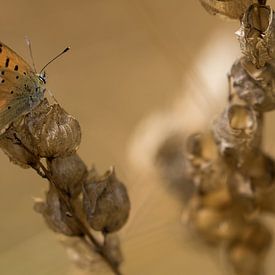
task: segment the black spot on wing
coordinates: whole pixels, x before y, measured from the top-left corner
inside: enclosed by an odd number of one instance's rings
[[[18,65],[15,65],[14,70],[17,71],[18,71]]]
[[[5,63],[5,67],[8,67],[9,66],[9,62],[10,60],[11,59],[7,58]]]

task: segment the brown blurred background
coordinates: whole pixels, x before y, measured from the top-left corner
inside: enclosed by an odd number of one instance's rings
[[[206,13],[197,0],[190,1],[176,0],[101,0],[63,1],[10,0],[2,3],[0,20],[1,40],[29,60],[29,56],[24,36],[28,35],[32,42],[36,66],[40,68],[66,46],[70,45],[72,50],[48,68],[48,87],[62,106],[79,120],[83,135],[79,153],[88,165],[95,164],[101,172],[115,164],[119,176],[128,186],[132,201],[132,215],[128,225],[121,234],[122,242],[125,258],[124,273],[130,275],[148,274],[152,275],[177,274],[224,274],[226,269],[221,260],[222,256],[209,251],[199,246],[191,237],[187,237],[183,227],[180,223],[181,205],[160,186],[152,189],[151,182],[141,182],[144,176],[132,171],[128,162],[127,152],[130,139],[137,125],[154,111],[167,110],[182,93],[184,76],[193,72],[189,70],[197,60],[198,53],[211,42],[211,36],[218,29],[227,34],[233,45],[237,46],[234,34],[238,26],[237,22],[225,22]],[[56,236],[47,229],[41,217],[32,210],[33,197],[42,196],[47,184],[31,170],[24,170],[10,163],[1,151],[0,158],[1,169],[0,178],[0,273],[7,275],[28,275],[81,274],[69,261],[64,250],[58,242]],[[192,75],[195,82],[197,75]]]

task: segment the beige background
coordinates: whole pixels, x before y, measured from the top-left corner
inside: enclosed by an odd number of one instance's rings
[[[83,137],[79,153],[88,165],[95,163],[101,172],[114,164],[121,179],[128,184],[133,203],[132,218],[122,234],[122,241],[125,257],[124,272],[130,275],[195,274],[223,274],[227,268],[222,265],[221,255],[204,249],[185,233],[180,221],[181,205],[162,188],[151,188],[150,183],[138,182],[144,177],[131,171],[127,156],[129,140],[138,123],[155,111],[168,108],[182,92],[181,88],[184,75],[190,72],[190,68],[197,57],[197,53],[208,43],[212,33],[218,28],[222,30],[236,43],[234,33],[238,26],[237,22],[224,22],[207,14],[196,1],[172,0],[95,0],[63,1],[11,0],[1,3],[0,30],[0,39],[19,53],[27,58],[28,53],[24,38],[25,34],[31,38],[36,65],[39,69],[52,57],[69,44],[73,49],[48,68],[48,86],[63,107],[81,122]],[[32,197],[41,196],[47,184],[31,170],[24,170],[10,163],[5,155],[1,152],[0,157],[1,170],[0,180],[0,273],[7,275],[21,275],[34,274],[39,275],[70,274],[76,272],[56,238],[45,226],[41,217],[32,211]],[[144,199],[140,185],[148,195],[147,185],[151,194]]]

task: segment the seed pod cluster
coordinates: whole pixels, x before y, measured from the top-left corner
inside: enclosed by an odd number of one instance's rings
[[[196,189],[188,204],[183,217],[188,226],[208,243],[225,248],[224,252],[236,275],[258,275],[263,274],[265,256],[271,244],[272,236],[270,231],[261,220],[261,212],[275,213],[274,197],[275,191],[275,161],[261,149],[264,113],[275,109],[275,101],[274,38],[275,33],[274,24],[274,13],[271,8],[265,5],[265,1],[258,1],[246,9],[241,21],[241,27],[238,33],[241,49],[244,55],[233,64],[229,77],[229,92],[228,103],[221,115],[216,118],[212,127],[212,134],[197,134],[189,137],[186,150],[187,170]],[[223,5],[238,1],[216,1]],[[205,142],[207,135],[211,142]],[[213,152],[208,155],[204,152]]]
[[[81,256],[86,259],[85,263],[94,264],[90,259],[96,254],[104,260],[108,267],[119,273],[118,269],[122,259],[119,242],[115,237],[107,234],[118,230],[125,224],[129,215],[130,203],[126,187],[117,178],[113,169],[109,171],[102,177],[96,176],[93,168],[88,175],[88,169],[76,152],[81,140],[81,133],[80,126],[77,120],[66,112],[59,104],[50,105],[45,98],[40,104],[29,113],[21,117],[0,135],[0,147],[13,162],[25,168],[32,167],[44,178],[49,180],[49,189],[44,200],[35,201],[35,210],[43,216],[49,228],[55,232],[71,237],[77,237],[88,246],[92,257]],[[93,230],[101,231],[103,238],[93,237]]]

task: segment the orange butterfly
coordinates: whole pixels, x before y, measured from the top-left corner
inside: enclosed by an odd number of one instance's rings
[[[38,73],[20,56],[6,45],[0,42],[0,130],[9,125],[19,117],[29,112],[43,100],[45,91],[46,78],[44,70],[48,64],[70,49],[67,48],[61,53],[44,66],[40,73]]]

